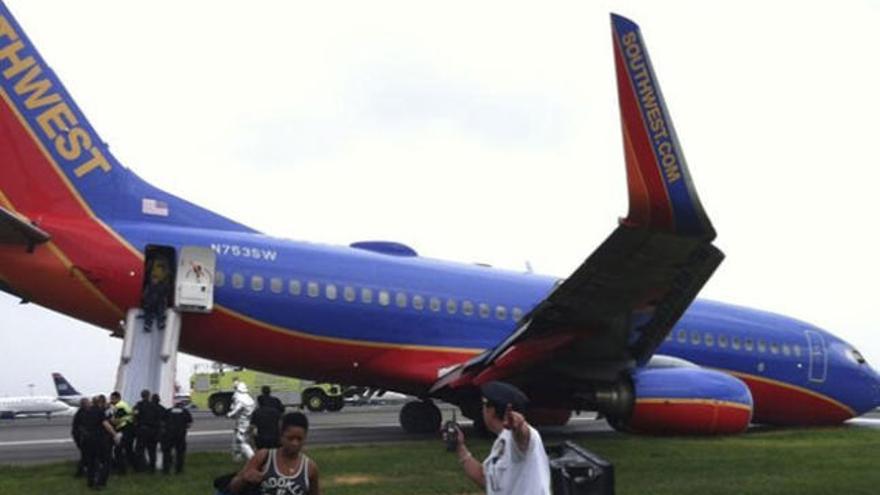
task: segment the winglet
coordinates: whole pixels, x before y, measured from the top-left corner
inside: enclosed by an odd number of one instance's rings
[[[612,26],[619,101],[626,161],[629,196],[629,212],[624,224],[693,237],[714,239],[715,231],[701,205],[646,49],[638,25],[626,18],[612,13]]]

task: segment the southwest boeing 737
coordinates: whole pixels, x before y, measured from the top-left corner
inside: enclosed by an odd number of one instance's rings
[[[629,198],[629,214],[576,271],[564,279],[420,257],[412,248],[395,242],[369,241],[334,247],[272,237],[155,188],[118,162],[4,4],[0,9],[0,288],[17,296],[117,333],[128,309],[139,307],[146,265],[156,251],[176,255],[187,245],[212,249],[216,256],[213,309],[205,314],[183,313],[179,348],[197,356],[279,374],[392,390],[420,397],[401,409],[401,423],[408,431],[437,431],[441,416],[434,399],[456,404],[467,417],[480,420],[478,386],[492,379],[514,382],[532,398],[531,420],[539,424],[563,424],[574,411],[600,411],[616,429],[648,433],[729,433],[743,431],[750,422],[789,425],[836,424],[880,406],[880,378],[854,347],[816,326],[783,316],[694,298],[724,257],[712,243],[717,235],[699,199],[637,24],[612,14],[612,29]]]

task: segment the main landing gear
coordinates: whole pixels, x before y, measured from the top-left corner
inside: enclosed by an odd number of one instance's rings
[[[425,434],[438,432],[440,428],[442,417],[439,409],[431,400],[424,400],[420,401],[413,401],[405,404],[401,410],[399,415],[400,423],[404,430],[409,433]]]

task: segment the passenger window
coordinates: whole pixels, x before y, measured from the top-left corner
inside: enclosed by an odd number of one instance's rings
[[[237,289],[241,289],[244,285],[244,278],[242,274],[238,273],[234,273],[232,277],[232,286]]]
[[[350,286],[345,286],[343,290],[343,296],[346,302],[351,302],[355,301],[356,297],[356,292],[354,288]]]
[[[744,348],[745,350],[750,352],[754,350],[754,342],[751,338],[747,338],[744,342]]]
[[[462,311],[464,315],[469,316],[473,315],[474,311],[474,306],[472,302],[467,300],[462,302]]]
[[[220,271],[216,271],[215,274],[214,285],[217,287],[223,287],[225,283],[225,276],[224,272]]]
[[[726,334],[719,334],[718,339],[718,346],[721,348],[727,348],[728,346],[728,338]]]
[[[714,345],[714,335],[710,333],[706,333],[705,335],[704,333],[704,341],[706,346],[709,347],[713,347]]]
[[[257,291],[262,291],[264,287],[264,280],[262,276],[256,276],[256,275],[251,277],[251,286],[252,290]]]
[[[384,290],[380,290],[378,293],[378,303],[382,306],[388,306],[390,303],[390,295],[388,291]]]
[[[396,292],[396,305],[400,308],[405,308],[407,307],[408,299],[406,294],[402,292],[398,292],[397,294]]]
[[[695,332],[691,332],[691,344],[694,345],[700,345],[701,341],[701,336],[699,332],[693,331]]]
[[[766,342],[762,339],[761,338],[758,342],[758,350],[760,353],[764,353],[767,351],[767,347]]]
[[[434,312],[438,312],[440,310],[441,304],[441,303],[439,299],[435,297],[431,297],[429,301],[430,310]]]
[[[310,297],[318,297],[320,292],[318,283],[311,281],[307,283],[307,295]]]
[[[680,329],[677,333],[677,341],[681,343],[685,343],[687,340],[687,333],[684,329]]]
[[[737,335],[732,338],[732,347],[734,350],[738,350],[741,348],[741,344],[740,339]]]
[[[783,344],[782,347],[782,351],[784,356],[790,356],[791,354],[791,348],[789,344]]]
[[[278,294],[282,291],[283,285],[282,279],[277,277],[270,278],[270,288],[271,292]]]
[[[772,354],[778,354],[780,350],[779,347],[778,343],[774,342],[771,342],[770,345],[770,350]]]
[[[449,314],[455,314],[457,311],[457,303],[456,301],[452,299],[448,299],[446,303],[446,309]]]
[[[523,318],[524,314],[522,309],[518,307],[514,307],[512,311],[512,316],[515,321],[519,322]]]
[[[424,298],[420,295],[414,295],[412,299],[412,302],[413,308],[420,311],[424,309]]]
[[[301,282],[298,280],[290,280],[288,284],[288,292],[292,295],[296,296],[300,295],[302,291]]]
[[[499,306],[501,305],[495,307],[495,313],[496,319],[501,320],[506,320],[507,316],[507,308],[504,306]]]
[[[793,351],[795,356],[797,357],[801,357],[801,349],[800,345],[796,344],[794,345],[793,346]]]
[[[479,306],[479,314],[481,318],[488,318],[490,314],[490,310],[489,305],[484,303],[480,303]]]
[[[371,289],[367,288],[362,288],[361,291],[361,302],[365,304],[369,304],[372,303],[373,298],[373,294]]]
[[[327,284],[325,287],[325,297],[330,300],[335,300],[337,297],[337,287],[333,284]]]

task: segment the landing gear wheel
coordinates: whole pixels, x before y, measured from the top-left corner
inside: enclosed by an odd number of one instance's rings
[[[340,396],[335,397],[329,397],[326,406],[326,410],[331,412],[335,412],[339,411],[343,408],[344,404],[344,399]]]
[[[611,428],[620,433],[632,433],[632,430],[627,426],[626,422],[617,417],[611,416],[606,416],[606,421]]]
[[[324,393],[320,391],[314,391],[306,394],[304,401],[307,409],[312,412],[317,412],[324,411],[327,406],[328,399]]]
[[[407,433],[422,434],[435,433],[439,431],[442,418],[439,408],[432,401],[413,401],[404,405],[399,414],[400,424]]]

